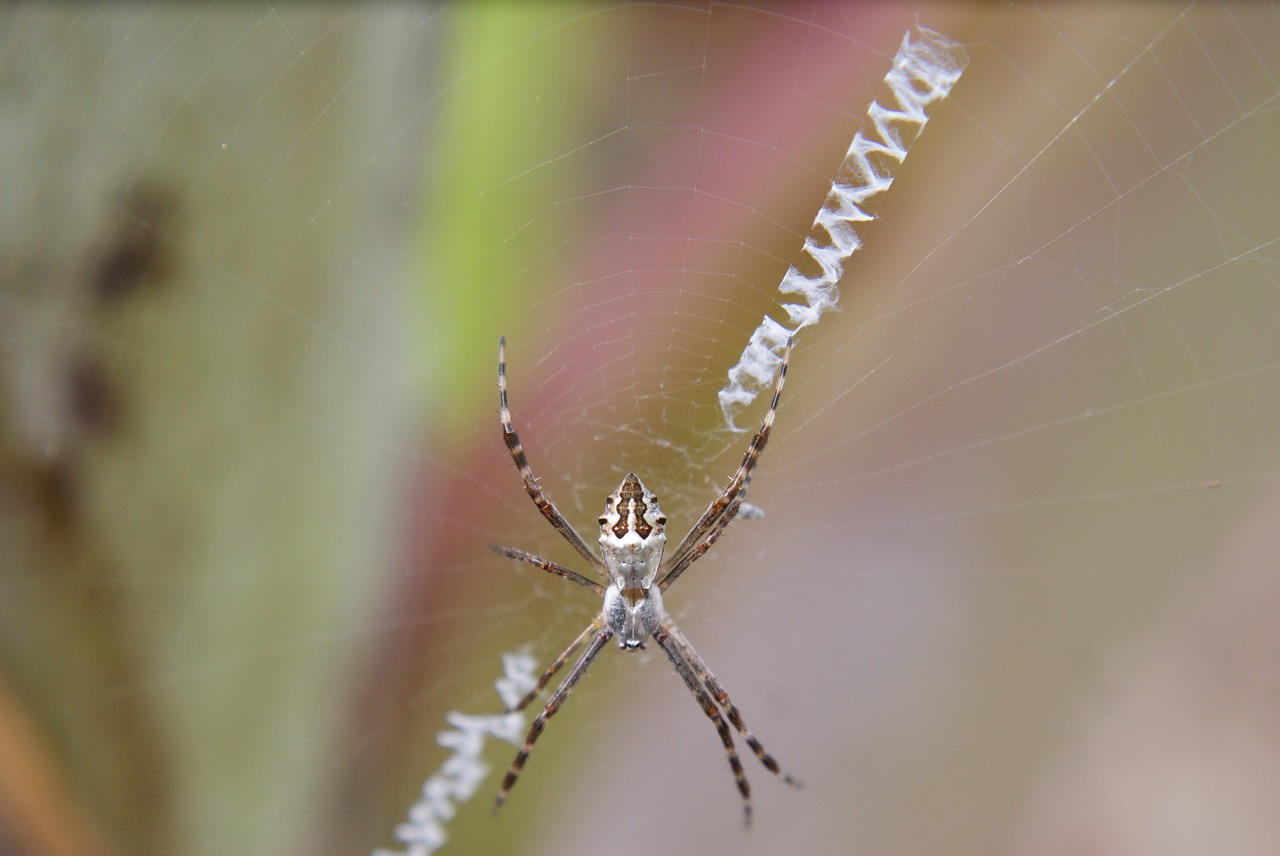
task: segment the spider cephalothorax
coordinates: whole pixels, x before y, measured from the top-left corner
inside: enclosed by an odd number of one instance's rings
[[[530,466],[510,417],[505,376],[505,340],[500,342],[498,381],[501,424],[504,440],[521,475],[526,490],[541,513],[604,580],[604,585],[567,567],[518,549],[494,545],[497,551],[577,583],[604,598],[600,613],[543,672],[532,691],[511,709],[519,711],[532,702],[567,661],[586,642],[587,647],[532,724],[524,742],[503,781],[494,808],[505,801],[547,720],[554,715],[605,644],[616,635],[620,647],[631,652],[643,648],[650,637],[658,643],[716,728],[727,754],[743,803],[745,821],[751,821],[750,789],[727,722],[732,724],[765,767],[791,785],[799,784],[782,770],[745,725],[736,706],[663,607],[662,594],[692,563],[705,554],[738,513],[757,462],[769,436],[784,385],[791,351],[790,340],[779,365],[779,376],[769,409],[742,462],[722,492],[670,554],[665,554],[665,520],[656,497],[634,473],[628,473],[607,500],[600,524],[599,557],[545,496]]]

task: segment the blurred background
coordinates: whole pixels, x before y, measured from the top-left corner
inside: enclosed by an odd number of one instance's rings
[[[1273,4],[795,4],[128,5],[10,4],[0,16],[0,852],[16,854],[348,854],[395,846],[394,828],[447,753],[434,742],[448,711],[495,713],[500,654],[525,647],[546,663],[592,618],[599,604],[580,589],[489,552],[496,541],[581,566],[527,499],[498,434],[495,387],[498,336],[506,334],[512,410],[542,486],[589,541],[605,496],[633,469],[658,493],[678,538],[726,481],[750,436],[726,431],[715,395],[764,312],[782,319],[777,289],[823,199],[904,35],[919,22],[965,44],[972,61],[899,170],[842,282],[841,309],[799,337],[774,435],[750,491],[766,517],[737,524],[667,596],[667,605],[768,748],[807,787],[792,792],[747,756],[757,821],[747,834],[717,736],[658,650],[627,658],[608,648],[545,734],[501,815],[489,814],[496,773],[450,823],[448,853],[1280,853],[1273,795],[1280,792],[1280,205],[1280,13]],[[515,749],[491,742],[484,759],[505,768]],[[759,424],[759,400],[737,422]]]

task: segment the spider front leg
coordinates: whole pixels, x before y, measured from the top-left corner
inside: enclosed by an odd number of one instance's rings
[[[768,441],[785,384],[794,340],[788,339],[780,364],[778,378],[769,408],[759,430],[753,438],[738,469],[730,479],[722,494],[714,500],[689,532],[669,555],[668,569],[658,582],[663,592],[695,561],[704,554],[738,513],[751,480],[751,476]]]
[[[527,492],[540,512],[573,548],[597,570],[603,570],[603,563],[551,502],[546,497],[534,474],[513,423],[508,402],[505,367],[505,337],[500,337],[498,377],[500,420],[504,442],[519,472]]]
[[[556,713],[585,673],[595,658],[612,637],[614,633],[604,625],[604,618],[601,614],[587,628],[595,632],[595,636],[541,712],[535,717],[523,744],[518,752],[503,781],[496,798],[493,811],[497,812],[505,801],[509,792],[514,785],[536,741],[541,734],[547,721]],[[575,640],[561,657],[566,659],[582,641],[585,632]]]

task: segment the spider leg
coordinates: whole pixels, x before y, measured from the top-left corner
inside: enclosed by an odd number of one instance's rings
[[[495,544],[490,546],[494,551],[513,559],[521,561],[542,569],[554,575],[564,578],[587,588],[598,595],[604,595],[605,587],[594,581],[564,566],[519,549]]]
[[[715,702],[700,683],[696,667],[689,662],[678,640],[668,632],[675,626],[667,619],[652,636],[662,648],[685,683],[717,730],[727,754],[730,766],[742,799],[744,815],[744,826],[750,827],[752,814],[749,784],[730,731]]]
[[[613,632],[607,628],[599,629],[603,623],[603,616],[599,616],[591,625],[596,629],[594,638],[539,714],[535,717],[523,744],[504,778],[495,801],[494,812],[499,811],[509,792],[514,785],[536,741],[541,734],[547,721],[557,712],[603,647],[613,637]],[[571,647],[580,644],[580,637]]]
[[[551,502],[547,499],[532,470],[513,424],[509,407],[505,373],[505,335],[500,340],[498,379],[501,427],[504,441],[520,474],[527,492],[541,513],[577,552],[598,570],[603,569],[603,563]]]
[[[741,504],[740,500],[731,504],[727,511],[710,529],[706,534],[704,539],[685,552],[682,558],[677,561],[659,582],[660,590],[665,590],[676,579],[694,562],[707,552],[718,539],[728,525],[737,515],[737,506]]]
[[[801,783],[783,771],[775,760],[746,726],[739,711],[729,696],[681,631],[669,617],[662,626],[703,684],[765,768],[781,778],[783,782],[798,788],[801,787]]]
[[[719,497],[713,501],[690,531],[670,555],[670,569],[659,581],[660,590],[665,591],[684,571],[694,561],[704,553],[738,512],[755,467],[768,440],[785,383],[793,344],[789,338],[781,361],[778,378],[770,405],[761,427],[749,445],[742,462]]]
[[[517,704],[510,708],[508,712],[517,712],[522,710],[526,707],[539,695],[550,681],[590,635],[599,630],[603,623],[603,616],[599,616],[583,630],[564,651],[547,666],[531,691],[524,696]]]

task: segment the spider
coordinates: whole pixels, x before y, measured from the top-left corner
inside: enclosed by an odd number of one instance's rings
[[[662,594],[697,560],[706,554],[740,510],[754,469],[769,437],[786,377],[792,343],[788,340],[769,410],[732,478],[677,547],[664,559],[666,519],[656,497],[633,472],[626,475],[615,492],[608,496],[600,519],[599,557],[544,494],[511,421],[505,377],[505,336],[499,346],[498,382],[501,426],[504,441],[535,505],[552,526],[604,580],[604,585],[565,566],[515,548],[493,545],[495,551],[577,584],[603,597],[603,609],[545,669],[533,689],[509,710],[520,711],[530,704],[585,642],[584,651],[534,720],[498,791],[493,811],[501,808],[550,717],[555,715],[604,646],[616,635],[620,649],[635,653],[651,638],[658,644],[716,729],[725,750],[743,803],[744,825],[751,825],[750,789],[726,717],[765,767],[788,784],[799,788],[799,782],[786,774],[744,723],[740,711],[663,607]]]

